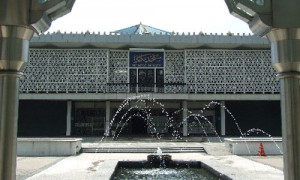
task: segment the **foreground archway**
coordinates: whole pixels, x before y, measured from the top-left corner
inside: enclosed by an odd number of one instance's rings
[[[76,0],[53,0],[49,1],[45,0],[21,0],[0,0],[0,48],[1,46],[0,55],[0,134],[0,179],[11,180],[16,179],[16,166],[17,132],[18,113],[19,91],[19,78],[20,78],[28,60],[29,50],[29,43],[34,33],[39,34],[46,31],[50,26],[52,21],[62,16],[70,11],[75,1]]]
[[[300,55],[299,51],[300,45],[300,23],[298,19],[300,13],[297,7],[300,7],[300,1],[296,0],[288,0],[284,1],[274,0],[225,0],[231,14],[248,23],[253,33],[259,36],[267,36],[271,43],[272,59],[273,66],[278,73],[277,77],[281,80],[281,102],[282,124],[283,143],[284,155],[284,177],[289,180],[300,179],[300,129],[300,113],[299,109],[300,105]]]

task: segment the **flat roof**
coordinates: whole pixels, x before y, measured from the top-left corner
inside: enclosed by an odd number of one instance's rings
[[[92,33],[88,32],[82,33],[66,33],[56,32],[33,37],[30,44],[30,47],[35,48],[93,48],[116,49],[143,48],[147,48],[176,49],[270,49],[270,44],[267,38],[263,37],[263,38],[252,35],[226,34],[227,35],[219,34],[202,34],[204,33],[183,34],[175,33],[170,35],[162,34],[120,34]]]

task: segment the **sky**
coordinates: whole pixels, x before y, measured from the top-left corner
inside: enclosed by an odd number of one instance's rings
[[[61,32],[84,32],[88,31],[97,33],[110,32],[135,25],[140,23],[171,32],[186,33],[197,33],[201,32],[210,34],[211,33],[225,34],[229,32],[242,34],[243,33],[249,34],[251,32],[247,24],[231,15],[230,15],[224,0],[76,0],[71,12],[53,22],[48,32],[55,32],[59,30]]]

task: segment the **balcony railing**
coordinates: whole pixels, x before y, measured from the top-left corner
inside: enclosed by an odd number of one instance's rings
[[[153,83],[145,85],[144,83],[107,83],[107,91],[105,92],[112,93],[110,92],[121,93],[148,93],[146,92],[155,93],[186,93],[186,84],[184,83]]]
[[[229,84],[223,83],[216,84],[202,83],[159,83],[146,84],[134,83],[108,83],[104,84],[84,83],[70,84],[72,83],[58,82],[52,83],[35,83],[30,85],[23,83],[20,88],[20,93],[37,93],[41,94],[46,93],[179,93],[212,94],[249,94],[253,93],[260,94],[270,94],[279,93],[279,85],[262,85],[258,86],[234,83]]]

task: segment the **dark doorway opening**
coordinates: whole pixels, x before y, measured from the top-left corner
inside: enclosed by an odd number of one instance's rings
[[[139,69],[138,72],[138,78],[139,92],[154,92],[154,69]]]
[[[145,119],[141,117],[136,116],[132,118],[132,134],[134,135],[143,134],[143,135],[147,134],[147,123]]]
[[[147,112],[143,109],[132,108],[131,110],[125,109],[121,110],[115,118],[116,120],[111,127],[112,133],[118,136],[137,135],[146,135],[148,126],[147,125]],[[114,110],[117,111],[117,109]]]
[[[130,76],[129,80],[130,88],[130,92],[164,92],[164,70],[160,68],[155,68],[141,69],[143,68],[133,69],[134,68],[130,69]]]
[[[147,134],[147,114],[145,110],[143,109],[135,109],[137,108],[131,110],[130,114],[132,118],[131,121],[131,133],[134,135],[143,135]]]

